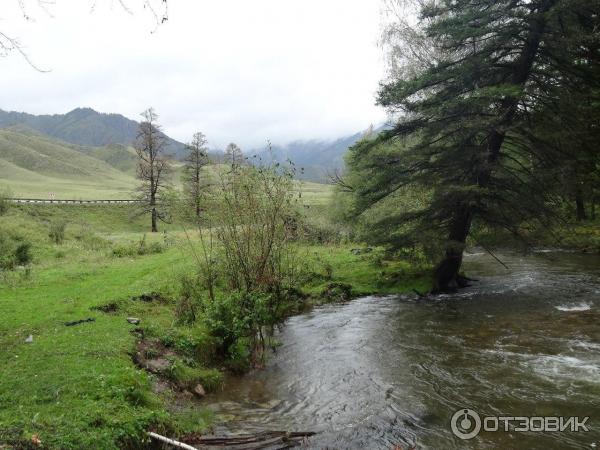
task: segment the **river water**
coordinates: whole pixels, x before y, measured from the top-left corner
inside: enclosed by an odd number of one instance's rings
[[[278,338],[282,344],[268,362],[267,368],[239,378],[230,379],[225,390],[207,399],[223,423],[221,430],[250,432],[264,430],[317,431],[317,435],[304,444],[306,448],[363,449],[425,448],[430,449],[537,449],[600,448],[600,256],[565,253],[542,252],[529,255],[503,254],[500,258],[510,267],[506,269],[482,252],[465,256],[465,272],[480,281],[458,293],[421,299],[414,296],[364,297],[345,304],[325,306],[288,320]],[[455,410],[469,408],[482,416],[588,416],[587,432],[530,432],[504,431],[482,431],[472,440],[460,440],[452,434],[450,422]]]

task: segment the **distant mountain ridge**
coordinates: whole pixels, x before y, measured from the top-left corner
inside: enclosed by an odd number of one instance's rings
[[[97,147],[101,147],[115,144],[130,145],[136,140],[139,123],[120,114],[112,114],[100,113],[90,108],[77,108],[65,114],[43,115],[34,115],[26,113],[0,110],[0,128],[4,128],[16,126],[24,126],[44,134],[72,144]],[[184,144],[165,135],[167,142],[167,152],[178,157],[182,156],[185,148]]]
[[[305,180],[319,182],[329,182],[329,175],[344,168],[344,157],[348,149],[369,133],[378,133],[386,127],[380,126],[375,129],[371,127],[364,131],[333,140],[300,140],[292,142],[284,146],[273,145],[271,150],[255,150],[247,154],[252,161],[252,155],[256,155],[264,161],[270,161],[271,159],[275,162],[284,163],[288,160],[292,161],[299,170],[297,177]]]
[[[27,134],[33,132],[76,146],[81,146],[75,150],[106,162],[119,170],[133,173],[135,166],[135,157],[130,147],[137,137],[139,123],[120,114],[100,113],[90,108],[77,108],[65,114],[37,115],[20,112],[0,110],[0,129],[9,129]],[[332,140],[297,140],[285,145],[273,145],[271,149],[243,149],[250,162],[255,164],[258,160],[284,163],[288,160],[292,160],[298,169],[297,177],[308,181],[329,182],[329,175],[344,167],[344,156],[349,148],[362,138],[368,132],[378,133],[386,126],[381,126],[375,129],[371,126],[368,130]],[[168,145],[167,152],[180,161],[185,154],[185,145],[165,135]],[[215,160],[222,159],[222,151],[213,149],[209,152]]]

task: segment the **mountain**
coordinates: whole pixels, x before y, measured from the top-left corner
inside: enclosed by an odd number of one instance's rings
[[[263,160],[284,163],[288,160],[292,161],[298,169],[302,169],[297,177],[304,180],[319,182],[328,182],[330,173],[344,168],[344,156],[349,148],[369,132],[376,133],[384,129],[383,125],[374,130],[370,127],[367,131],[354,134],[334,140],[301,140],[292,142],[284,146],[274,145],[270,150],[257,150],[247,153],[251,161],[259,158]]]
[[[51,115],[35,115],[19,112],[9,112],[0,109],[0,128],[15,126],[24,126],[44,134],[72,144],[99,147],[115,144],[130,145],[135,141],[138,130],[138,123],[119,114],[108,114],[100,113],[90,108],[76,108],[68,113]],[[182,156],[184,151],[184,144],[172,139],[165,135],[167,142],[167,152],[178,158]]]
[[[131,146],[127,146],[120,144],[111,144],[104,147],[80,147],[79,151],[85,154],[101,160],[107,163],[113,167],[123,172],[133,175],[135,174],[138,158],[134,150]]]
[[[57,140],[20,125],[12,127],[0,129],[0,184],[7,185],[15,196],[46,198],[53,192],[59,198],[107,198],[130,198],[133,190],[137,183],[128,162],[124,162],[123,155],[131,154],[127,148],[117,150],[120,157],[114,158],[112,147],[96,148],[89,148]],[[116,166],[120,165],[126,170],[119,170]]]

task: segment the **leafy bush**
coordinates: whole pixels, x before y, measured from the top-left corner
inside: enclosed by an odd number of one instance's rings
[[[193,361],[208,364],[214,360],[218,345],[215,338],[209,334],[207,330],[200,326],[193,327],[176,327],[169,329],[165,334],[158,330],[158,334],[161,343],[165,346],[173,349],[179,354],[183,355]],[[152,330],[146,329],[147,334],[152,335]]]
[[[134,248],[130,245],[118,245],[114,247],[113,246],[112,252],[113,256],[121,258],[121,257],[125,257],[132,256],[136,255],[137,253]]]
[[[11,207],[11,203],[9,199],[12,195],[12,194],[9,189],[5,188],[4,189],[0,189],[0,216],[6,214],[10,208]]]
[[[200,308],[201,298],[200,285],[197,279],[187,276],[183,276],[181,279],[181,288],[180,297],[177,302],[175,312],[178,321],[182,324],[190,324],[195,322],[197,318],[198,310]]]
[[[16,265],[23,266],[30,264],[32,260],[31,249],[31,242],[21,242],[17,244],[14,253],[14,258]]]
[[[201,252],[196,278],[182,280],[182,296],[178,306],[178,317],[181,322],[190,323],[199,317],[211,336],[218,340],[218,353],[227,360],[231,369],[241,371],[262,360],[275,327],[295,308],[295,300],[288,295],[298,283],[302,267],[296,244],[301,226],[301,219],[298,209],[298,197],[293,179],[293,165],[287,168],[277,164],[261,167],[236,165],[225,171],[217,173],[218,180],[213,190],[205,193],[206,212],[202,218],[200,234]],[[219,282],[229,291],[234,291],[229,295],[217,295],[215,287]]]
[[[49,228],[49,236],[52,242],[58,245],[62,244],[65,238],[65,234],[67,222],[63,220],[57,220],[50,223]]]
[[[221,272],[232,289],[249,292],[257,291],[268,292],[277,290],[294,284],[298,260],[293,242],[297,237],[300,220],[297,204],[298,199],[293,180],[293,170],[277,166],[258,167],[248,166],[235,166],[231,171],[219,174],[217,187],[206,201],[210,224],[216,225],[210,231],[216,238],[217,244],[223,250],[221,254],[222,262]],[[212,265],[212,255],[206,262],[200,272]]]
[[[160,242],[155,242],[147,243],[145,233],[138,243],[123,244],[115,246],[112,251],[113,255],[117,257],[129,257],[147,255],[152,254],[156,254],[164,252],[165,248]]]
[[[18,266],[25,266],[32,262],[31,243],[20,236],[10,234],[5,231],[0,230],[0,269],[11,270]]]
[[[310,216],[302,223],[301,233],[304,239],[305,240],[312,243],[325,244],[340,244],[349,241],[352,236],[352,230],[350,226],[341,222],[337,223],[325,215],[317,214]]]
[[[285,294],[278,296],[274,294],[264,293],[235,292],[229,295],[218,296],[213,300],[206,299],[203,305],[203,321],[208,331],[218,339],[218,350],[220,354],[229,360],[231,369],[241,371],[263,360],[266,347],[275,328],[292,310],[295,305]]]
[[[86,226],[82,224],[75,234],[75,239],[80,242],[83,247],[88,250],[96,251],[104,249],[110,245],[109,241],[97,235]]]

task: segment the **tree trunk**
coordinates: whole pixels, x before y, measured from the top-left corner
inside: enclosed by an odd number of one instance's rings
[[[463,251],[473,218],[473,212],[471,207],[467,205],[459,205],[451,221],[448,239],[449,241],[444,258],[436,267],[434,274],[434,292],[441,292],[467,286],[468,279],[458,274],[462,264]],[[518,108],[520,98],[516,96],[507,96],[502,101],[501,108],[503,112],[494,128],[490,130],[485,150],[487,154],[487,163],[480,168],[477,178],[476,185],[481,188],[488,188],[492,173],[498,161],[507,129],[511,124]],[[530,76],[534,61],[538,52],[542,36],[546,23],[545,15],[551,8],[557,0],[548,0],[543,2],[537,14],[532,17],[530,30],[519,56],[514,64],[514,71],[510,81],[513,85],[521,87],[525,85]]]
[[[587,219],[586,213],[585,211],[585,207],[582,190],[580,186],[579,185],[576,189],[575,195],[576,209],[576,217],[577,221],[582,221]]]
[[[157,224],[157,211],[155,207],[153,207],[151,213],[152,227],[151,231],[153,232],[157,232],[158,231]]]
[[[462,263],[463,252],[472,221],[472,214],[468,206],[458,207],[455,217],[453,218],[449,236],[449,241],[444,258],[436,267],[434,273],[434,292],[442,292],[454,290],[467,285],[467,279],[459,275],[460,268]]]

